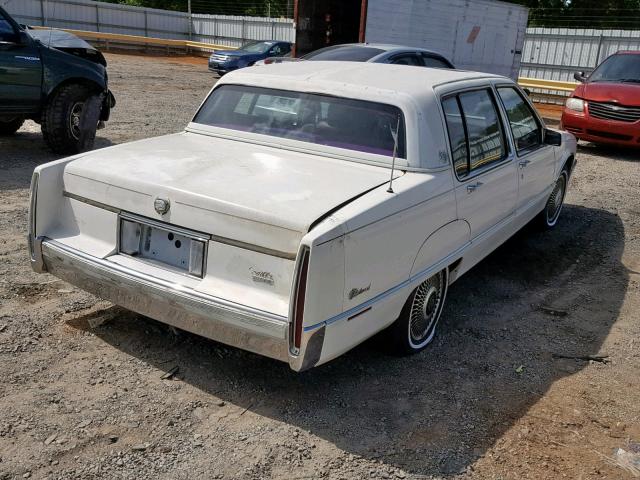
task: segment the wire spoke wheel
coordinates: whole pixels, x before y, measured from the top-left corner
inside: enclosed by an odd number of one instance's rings
[[[558,179],[550,196],[546,205],[545,212],[546,221],[549,226],[554,226],[560,216],[565,196],[567,179],[565,174],[563,172]]]
[[[409,345],[416,350],[421,348],[431,341],[435,332],[435,328],[441,312],[444,301],[444,297],[446,289],[445,275],[441,271],[424,282],[417,288],[412,301],[409,315],[408,330],[408,337]]]

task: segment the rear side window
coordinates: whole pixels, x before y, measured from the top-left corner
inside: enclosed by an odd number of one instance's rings
[[[442,68],[449,69],[452,67],[442,59],[439,58],[426,55],[422,55],[424,63],[426,67],[437,68]]]
[[[518,153],[527,150],[539,147],[542,143],[542,129],[533,111],[517,90],[511,87],[506,87],[497,89],[506,111]]]
[[[449,97],[443,101],[443,106],[450,140],[454,166],[457,176],[461,179],[479,170],[502,161],[507,155],[507,150],[505,138],[494,97],[489,89],[479,90],[461,93],[455,96]],[[464,134],[464,147],[461,145]]]
[[[468,166],[468,157],[467,142],[463,120],[457,97],[451,97],[443,101],[443,107],[445,115],[451,147],[454,168],[458,177],[463,178],[468,175],[469,171]]]
[[[402,54],[397,56],[396,56],[391,59],[390,63],[395,64],[403,65],[420,66],[425,66],[419,56],[415,54]]]

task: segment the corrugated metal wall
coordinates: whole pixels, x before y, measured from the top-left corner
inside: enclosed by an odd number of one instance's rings
[[[425,48],[437,51],[445,55],[459,68],[500,74],[516,78],[518,73],[525,29],[527,24],[528,9],[514,4],[484,0],[369,0],[366,30],[366,41],[373,42],[399,44]]]
[[[273,39],[294,42],[295,36],[292,19],[282,19],[258,17],[201,15],[193,14],[193,37],[195,41],[233,46],[239,46],[243,43],[242,39],[268,40]]]
[[[187,13],[136,7],[86,0],[2,0],[0,4],[21,23],[34,25],[144,36],[160,38],[189,39],[189,17]],[[260,40],[272,39],[288,41],[293,41],[295,34],[292,19],[203,15],[193,15],[191,30],[193,40],[236,47],[251,39]]]
[[[534,78],[564,81],[573,81],[573,74],[577,71],[590,72],[603,60],[608,56],[620,50],[640,50],[640,31],[626,30],[569,29],[563,28],[529,28],[526,35],[521,64],[520,76]]]

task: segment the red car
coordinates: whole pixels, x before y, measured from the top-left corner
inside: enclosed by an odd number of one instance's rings
[[[640,51],[621,51],[605,59],[587,79],[582,71],[575,74],[574,78],[581,82],[567,101],[563,110],[561,127],[575,135],[579,139],[596,143],[635,147],[640,148]]]

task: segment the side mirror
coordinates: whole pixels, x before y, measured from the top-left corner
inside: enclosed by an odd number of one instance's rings
[[[582,83],[586,82],[586,78],[585,73],[584,71],[574,72],[574,79],[581,83]]]
[[[558,146],[562,146],[562,134],[558,132],[549,129],[545,129],[544,134],[544,143],[547,145]]]

